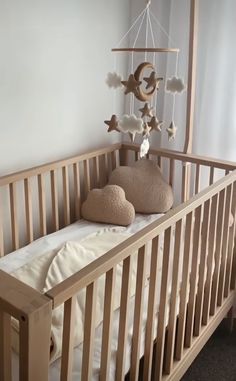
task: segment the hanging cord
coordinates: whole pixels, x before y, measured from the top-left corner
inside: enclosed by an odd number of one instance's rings
[[[147,8],[146,17],[146,25],[145,40],[145,48],[147,48],[148,44],[148,25],[149,27],[148,21],[148,17],[149,7]],[[145,63],[147,60],[147,52],[145,52]]]
[[[145,8],[139,15],[135,20],[129,29],[121,39],[116,45],[116,47],[117,49],[120,45],[131,31],[135,26],[145,12],[146,12],[148,6],[148,4]]]
[[[152,42],[153,48],[155,48],[155,41],[153,29],[151,20],[150,15],[150,11],[149,8],[147,13],[148,15],[148,20],[150,31]],[[153,61],[154,67],[155,65],[155,61]],[[155,54],[154,52],[154,59],[156,55]]]
[[[138,38],[140,34],[141,28],[142,28],[145,17],[146,16],[147,8],[145,8],[145,10],[143,12],[143,16],[137,32],[136,36],[134,41],[133,48],[135,48]],[[134,67],[133,66],[134,64],[133,59],[134,55],[132,53],[131,69],[132,72]]]
[[[157,24],[161,30],[166,36],[167,37],[169,42],[174,46],[175,46],[175,42],[172,38],[168,33],[166,30],[161,24],[155,16],[151,10],[150,13],[152,17]]]
[[[178,74],[179,62],[179,52],[177,52],[176,55],[176,62],[175,73],[176,78]]]
[[[135,48],[136,44],[142,28],[147,11],[148,8],[146,7],[143,13],[143,16],[140,24],[134,41],[133,48]],[[134,95],[135,94],[131,93],[130,102],[130,114],[134,113]],[[131,71],[133,74],[134,68],[134,54],[132,51],[131,62]]]
[[[151,38],[152,42],[153,48],[155,48],[155,41],[153,29],[151,20],[150,15],[150,11],[148,8],[148,20],[150,31]],[[157,91],[156,91],[154,96],[154,100],[152,100],[151,105],[151,106],[155,107],[156,110],[157,98]],[[153,56],[153,65],[155,68],[156,64],[156,54],[154,51]]]
[[[172,116],[172,121],[174,121],[175,115],[176,98],[176,93],[174,93],[173,98]],[[179,52],[177,52],[176,57],[175,73],[175,77],[177,77],[178,73],[179,59]]]
[[[113,102],[112,106],[113,114],[115,114],[116,108],[116,89],[113,89],[113,95],[112,102],[113,100],[112,104]],[[117,54],[115,54],[114,57],[114,62],[113,66],[114,68],[114,72],[117,72]]]

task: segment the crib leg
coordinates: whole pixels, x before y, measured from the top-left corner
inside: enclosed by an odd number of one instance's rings
[[[20,323],[20,381],[48,381],[49,360],[50,354],[51,326],[52,306],[50,301],[46,301],[44,305],[41,306],[31,313],[27,315],[22,315]]]

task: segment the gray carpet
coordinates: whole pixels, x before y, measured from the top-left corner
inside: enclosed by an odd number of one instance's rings
[[[200,353],[191,366],[185,375],[182,379],[182,381],[236,381],[236,330],[230,334],[225,324],[222,324],[217,330]]]

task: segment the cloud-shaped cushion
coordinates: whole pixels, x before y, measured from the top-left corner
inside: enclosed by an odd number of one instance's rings
[[[109,184],[116,184],[123,188],[125,192],[127,200],[131,202],[134,207],[136,212],[143,213],[165,213],[173,206],[173,195],[172,188],[167,184],[163,178],[160,170],[156,163],[150,160],[143,159],[136,162],[133,167],[123,166],[114,170],[111,175],[109,180]]]
[[[133,221],[135,217],[135,211],[133,206],[130,202],[126,200],[124,190],[120,187],[116,185],[108,185],[102,189],[94,189],[89,192],[87,199],[82,206],[82,215],[85,219],[96,222],[109,223],[117,225],[126,226],[130,225]]]

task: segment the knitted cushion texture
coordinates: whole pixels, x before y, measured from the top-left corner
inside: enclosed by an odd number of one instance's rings
[[[134,220],[135,216],[135,211],[133,205],[126,199],[124,190],[120,187],[116,185],[108,185],[102,189],[94,189],[89,192],[87,199],[82,206],[82,215],[84,219],[91,221],[97,222],[108,223],[116,225],[127,226],[131,224]]]
[[[165,213],[173,206],[173,194],[172,189],[165,181],[157,164],[151,160],[143,159],[136,162],[133,167],[127,166],[123,166],[119,167],[112,172],[109,180],[109,184],[115,184],[124,189],[127,200],[132,203],[136,212],[147,214],[154,213]]]

